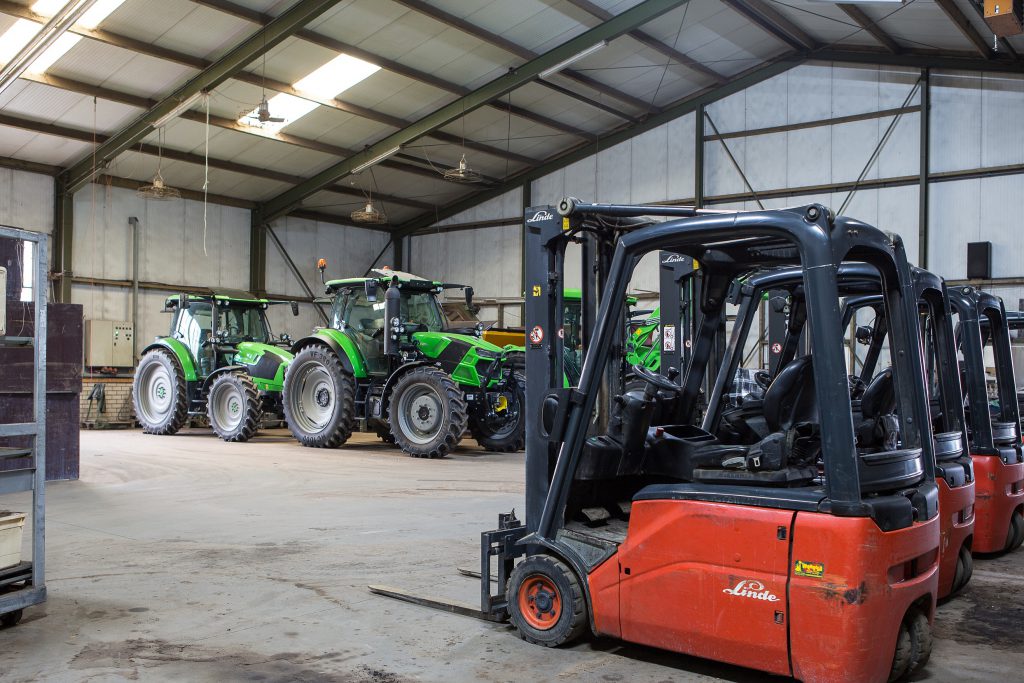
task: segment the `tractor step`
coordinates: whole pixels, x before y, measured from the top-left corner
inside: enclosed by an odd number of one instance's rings
[[[502,620],[489,614],[470,604],[417,595],[399,588],[377,585],[367,586],[371,593],[434,609],[438,609],[449,613],[467,616],[498,624]]]

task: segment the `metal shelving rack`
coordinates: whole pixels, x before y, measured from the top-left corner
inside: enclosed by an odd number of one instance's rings
[[[0,495],[32,490],[31,536],[32,540],[31,558],[15,566],[0,571],[0,623],[9,627],[19,621],[24,608],[44,602],[46,598],[46,588],[44,580],[45,538],[45,484],[46,462],[45,446],[46,420],[46,339],[48,274],[47,235],[4,226],[0,226],[0,238],[33,243],[35,266],[33,271],[34,319],[34,337],[0,336],[0,346],[31,346],[33,350],[33,421],[24,423],[0,423],[0,437],[31,437],[32,447],[0,447],[0,460],[31,457],[31,466],[0,472]],[[0,296],[6,296],[6,292],[0,292]]]

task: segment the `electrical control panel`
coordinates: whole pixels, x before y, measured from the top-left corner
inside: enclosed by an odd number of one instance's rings
[[[96,320],[86,320],[84,333],[85,349],[85,367],[132,367],[134,363],[134,328],[130,322],[122,321]]]

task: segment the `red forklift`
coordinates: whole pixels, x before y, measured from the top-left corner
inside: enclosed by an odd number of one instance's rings
[[[925,370],[930,401],[932,436],[934,442],[936,482],[939,495],[940,543],[938,594],[940,600],[956,594],[969,582],[973,569],[971,550],[974,528],[975,483],[971,458],[968,452],[952,317],[944,281],[934,273],[911,267],[920,312],[921,334],[925,352]],[[724,385],[716,385],[703,428],[731,440],[763,438],[765,431],[763,401],[754,392],[743,398],[732,391],[727,378],[734,377],[758,307],[766,292],[772,292],[771,306],[784,311],[783,333],[773,369],[754,375],[764,391],[776,375],[794,360],[805,332],[806,312],[800,268],[770,269],[745,278],[735,286],[732,302],[740,307],[726,359],[729,371],[718,374]],[[871,323],[856,327],[856,342],[867,346],[858,373],[851,359],[849,385],[858,448],[863,449],[878,441],[897,443],[900,437],[892,370],[882,363],[888,330],[885,303],[878,291],[878,272],[864,264],[842,264],[838,274],[840,292],[844,297],[843,329],[848,329],[859,312],[870,314]]]
[[[482,533],[480,611],[381,588],[371,590],[410,601],[496,621],[509,619],[526,641],[546,646],[568,644],[588,632],[813,682],[898,681],[921,670],[930,655],[937,590],[939,543],[938,494],[929,412],[913,281],[901,241],[859,221],[835,216],[822,205],[758,212],[710,212],[687,207],[596,205],[565,198],[557,207],[534,207],[526,211],[527,371],[527,428],[525,525],[512,514],[499,515],[499,529]],[[772,380],[763,399],[769,435],[755,444],[729,443],[695,424],[706,372],[720,338],[730,286],[745,272],[779,265],[801,267],[811,354],[788,364]],[[623,306],[630,275],[643,254],[663,249],[697,261],[700,281],[692,349],[681,383],[672,368],[659,375],[639,365],[628,370],[648,383],[643,391],[623,391]],[[915,352],[895,355],[893,370],[899,443],[857,447],[845,360],[837,269],[844,263],[867,263],[877,270],[892,343]],[[584,358],[579,386],[563,388],[561,336],[566,245],[584,241]],[[492,564],[497,566],[497,593],[492,592]],[[652,425],[655,412],[667,417]]]
[[[970,448],[977,480],[975,537],[972,550],[976,554],[997,554],[1016,550],[1024,541],[1024,456],[1021,444],[1019,407],[1015,390],[1010,337],[1005,308],[999,298],[969,286],[950,288],[950,301],[958,317],[957,338],[963,362],[962,381],[966,394],[965,408],[970,434]],[[995,367],[995,400],[990,401],[985,364],[985,348],[991,348]]]

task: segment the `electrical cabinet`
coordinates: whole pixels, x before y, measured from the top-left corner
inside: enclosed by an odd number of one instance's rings
[[[123,321],[95,320],[85,320],[85,365],[89,367],[132,367],[134,363],[134,331],[131,323]]]

